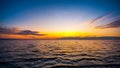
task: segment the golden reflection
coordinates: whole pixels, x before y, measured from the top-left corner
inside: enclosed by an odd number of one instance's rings
[[[106,51],[111,49],[110,48],[106,46],[105,47],[105,43],[109,43],[106,41],[106,42],[99,40],[97,42],[94,40],[85,40],[87,41],[81,40],[57,40],[49,42],[47,42],[47,39],[46,41],[47,43],[42,43],[40,40],[40,42],[36,48],[39,50],[43,51],[44,52],[51,52],[53,54],[66,54],[71,55],[80,54],[78,53],[82,54],[86,54],[97,55],[96,53],[103,51],[108,52]],[[40,44],[40,48],[39,46]]]

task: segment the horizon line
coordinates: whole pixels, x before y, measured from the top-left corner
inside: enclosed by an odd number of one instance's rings
[[[114,40],[112,39],[116,40],[120,40],[120,37],[112,36],[104,36],[100,37],[68,37],[54,38],[25,38],[27,39],[23,38],[24,39],[20,38],[0,38],[0,40],[112,40],[110,39]]]

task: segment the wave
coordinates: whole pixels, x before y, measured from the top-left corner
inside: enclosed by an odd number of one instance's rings
[[[112,41],[113,40],[63,40],[40,40],[36,42],[36,40],[24,40],[18,41],[20,40],[16,40],[8,41],[6,40],[5,39],[4,44],[3,43],[0,47],[1,48],[0,53],[0,68],[45,68],[49,67],[50,68],[120,68],[120,56],[119,51],[120,53],[120,41],[116,40]],[[105,43],[107,44],[104,44]],[[100,64],[102,65],[99,65]]]
[[[84,60],[91,61],[91,60],[96,61],[103,61],[101,59],[91,58],[82,58],[80,59],[74,60],[71,62],[79,62]]]
[[[89,65],[77,66],[66,66],[62,65],[50,67],[51,68],[120,68],[120,64],[108,64],[106,65]]]

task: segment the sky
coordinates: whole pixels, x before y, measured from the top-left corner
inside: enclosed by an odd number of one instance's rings
[[[43,38],[51,38],[70,37],[80,37],[107,36],[115,36],[120,37],[120,9],[119,5],[120,1],[118,0],[0,0],[0,38]]]

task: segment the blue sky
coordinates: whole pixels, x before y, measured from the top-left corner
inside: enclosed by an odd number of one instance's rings
[[[16,23],[18,22],[14,20],[16,19],[16,20],[20,21],[18,20],[25,20],[29,19],[29,15],[40,15],[42,18],[42,16],[46,16],[50,14],[52,12],[58,12],[59,15],[59,11],[64,12],[64,11],[68,12],[72,10],[73,11],[77,11],[72,14],[77,13],[78,15],[82,13],[80,12],[84,12],[84,14],[89,14],[88,16],[92,17],[90,18],[94,17],[110,12],[116,12],[120,11],[119,2],[119,0],[1,0],[1,5],[2,5],[1,9],[2,19],[1,19],[3,22],[4,24],[6,21],[6,25],[9,21],[9,23],[13,21],[17,22]],[[28,14],[28,18],[27,16]]]

